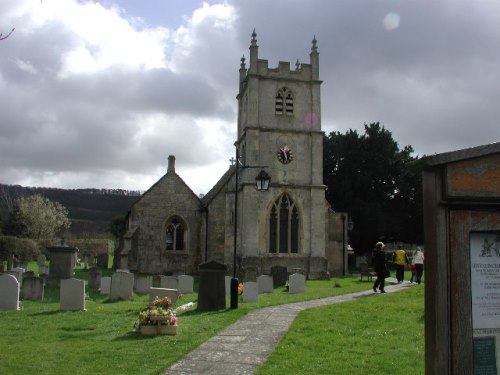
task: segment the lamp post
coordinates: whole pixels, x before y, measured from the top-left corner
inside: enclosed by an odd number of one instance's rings
[[[238,147],[236,147],[235,188],[234,224],[234,238],[233,261],[233,277],[230,284],[230,308],[234,309],[238,308],[238,285],[239,283],[236,274],[237,241],[238,215],[238,199],[239,177],[239,168],[263,168],[263,166],[239,166],[239,154]],[[271,177],[262,169],[255,179],[257,191],[267,191],[269,188]]]

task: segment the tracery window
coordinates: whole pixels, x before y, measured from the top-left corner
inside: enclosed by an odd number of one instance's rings
[[[293,116],[294,110],[294,98],[293,93],[286,87],[284,87],[278,91],[275,97],[275,114],[280,115],[285,114],[289,116]]]
[[[298,253],[299,241],[299,213],[295,204],[288,194],[285,193],[278,198],[274,203],[271,209],[269,219],[269,253]]]
[[[182,221],[179,217],[173,217],[168,221],[166,226],[165,241],[166,250],[180,251],[185,250],[185,240],[186,230],[185,226]]]

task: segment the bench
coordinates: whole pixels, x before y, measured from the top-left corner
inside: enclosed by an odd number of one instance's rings
[[[363,280],[363,276],[366,276],[367,280],[370,281],[371,281],[373,277],[376,277],[376,273],[369,267],[367,263],[362,263],[359,265],[360,269],[360,277],[361,281]]]

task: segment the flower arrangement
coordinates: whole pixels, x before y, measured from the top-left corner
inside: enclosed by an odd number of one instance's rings
[[[244,286],[241,282],[238,286],[238,295],[242,295],[244,290]]]
[[[177,318],[174,310],[170,308],[171,303],[170,299],[166,297],[162,298],[156,297],[153,302],[152,305],[145,308],[139,313],[139,317],[134,324],[134,329],[139,330],[145,326],[172,326],[177,324]]]
[[[160,298],[158,296],[154,299],[153,304],[153,306],[158,307],[156,308],[169,309],[170,305],[172,304],[170,298],[166,297]]]

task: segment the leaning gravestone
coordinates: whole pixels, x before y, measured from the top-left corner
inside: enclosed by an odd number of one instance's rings
[[[284,286],[286,283],[288,276],[287,268],[283,266],[273,266],[271,269],[271,275],[273,279],[273,283],[275,287]]]
[[[0,310],[19,310],[19,283],[15,276],[5,273],[0,275]]]
[[[91,268],[88,274],[88,284],[89,288],[93,289],[97,289],[100,287],[101,281],[102,273],[101,269],[97,268],[93,267],[95,268]]]
[[[224,279],[227,267],[223,264],[215,261],[210,261],[199,265],[200,279],[198,298],[198,311],[213,311],[225,309],[226,305],[225,288],[225,279]]]
[[[181,275],[179,276],[178,277],[178,287],[179,293],[184,294],[188,294],[193,293],[194,289],[194,280],[192,276],[186,275]]]
[[[305,291],[305,276],[301,274],[297,273],[290,275],[289,282],[289,293],[293,294],[294,293],[304,293]]]
[[[177,289],[160,288],[151,287],[149,291],[149,304],[152,305],[152,302],[157,298],[161,298],[168,297],[171,301],[173,306],[175,306],[177,302],[179,295],[179,293]]]
[[[131,272],[116,272],[111,276],[111,281],[110,300],[128,300],[133,296],[134,276]]]
[[[171,276],[162,276],[161,279],[161,283],[160,287],[163,288],[174,289],[178,289],[178,281],[177,277]]]
[[[148,275],[136,275],[135,278],[134,288],[136,292],[136,293],[143,294],[148,294],[152,285],[152,276]]]
[[[274,289],[273,286],[273,280],[271,276],[267,275],[261,275],[257,278],[258,292],[259,294],[266,293],[272,293]]]
[[[60,311],[85,311],[85,281],[77,279],[64,279],[60,281]]]
[[[22,290],[22,295],[24,300],[43,300],[44,294],[44,280],[39,277],[32,276],[24,278],[23,283],[21,290]]]
[[[111,277],[101,277],[100,290],[101,295],[108,295],[110,294],[111,284]]]
[[[257,282],[253,282],[251,281],[249,282],[245,282],[243,285],[243,302],[256,302],[258,297],[258,286]]]

